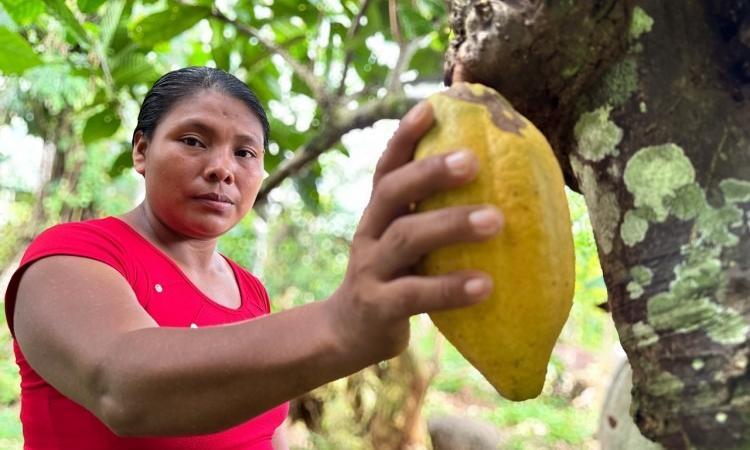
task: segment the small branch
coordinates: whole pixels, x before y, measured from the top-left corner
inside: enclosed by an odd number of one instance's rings
[[[386,79],[386,87],[389,92],[394,93],[401,91],[402,85],[400,79],[402,74],[406,71],[414,55],[421,45],[421,40],[418,39],[407,43],[403,42],[399,44],[399,53],[397,61],[393,69],[389,73]]]
[[[265,54],[259,54],[253,59],[249,61],[245,60],[243,62],[248,69],[248,75],[250,76],[258,71],[262,70],[262,67],[257,67],[259,62],[260,62],[271,56],[271,55],[267,53]],[[288,39],[284,41],[277,44],[280,48],[285,50],[292,46],[298,42],[306,39],[305,35],[300,35]]]
[[[399,44],[403,44],[403,38],[401,34],[400,29],[397,13],[397,0],[389,0],[388,7],[389,5],[389,18],[391,31],[394,37]]]
[[[365,13],[370,2],[370,0],[362,0],[362,2],[359,10],[353,21],[352,25],[347,34],[346,42],[350,42],[359,30],[361,20]],[[339,86],[337,90],[337,96],[340,97],[344,94],[345,86],[345,82],[349,67],[354,53],[353,48],[349,48],[346,52],[342,74],[342,78]]]
[[[311,68],[301,63],[293,57],[282,47],[271,41],[264,38],[258,29],[248,25],[229,18],[216,8],[212,8],[211,13],[213,17],[226,23],[234,25],[239,32],[247,36],[256,38],[262,46],[270,52],[280,55],[291,67],[294,72],[306,83],[313,93],[317,102],[325,109],[326,105],[330,105],[330,98],[323,85],[320,81],[314,74]]]
[[[388,96],[367,103],[355,111],[350,112],[340,123],[335,123],[324,129],[304,146],[297,150],[291,158],[281,163],[276,171],[266,179],[256,199],[255,208],[265,204],[269,193],[286,179],[296,174],[308,164],[316,159],[323,153],[327,151],[348,132],[355,129],[365,128],[382,119],[399,119],[412,106],[418,101],[400,95],[398,96]]]
[[[98,41],[93,46],[95,55],[99,62],[103,72],[105,80],[105,88],[108,93],[110,98],[114,98],[115,96],[113,90],[114,83],[108,61],[106,56],[105,49],[104,50]]]
[[[389,92],[399,92],[402,88],[400,78],[403,73],[407,70],[414,55],[426,38],[424,37],[407,42],[402,41],[399,33],[398,37],[399,49],[399,55],[395,66],[387,76],[385,86]],[[435,18],[432,22],[433,27],[438,28],[442,20],[441,18]],[[398,23],[396,18],[396,26],[398,29]]]

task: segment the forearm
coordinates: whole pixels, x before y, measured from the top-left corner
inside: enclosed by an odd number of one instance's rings
[[[126,334],[111,346],[101,377],[100,416],[117,433],[127,435],[170,435],[203,434],[226,429],[325,383],[357,371],[369,362],[348,353],[337,340],[336,328],[326,302],[317,303],[237,324],[194,329],[152,328],[138,330]]]

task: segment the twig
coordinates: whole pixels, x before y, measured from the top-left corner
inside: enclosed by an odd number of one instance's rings
[[[399,45],[399,53],[397,61],[394,67],[388,75],[386,79],[386,87],[389,92],[396,92],[400,91],[402,87],[400,78],[403,73],[409,66],[411,60],[426,38],[424,37],[407,42],[402,42],[400,32],[396,35]],[[442,20],[441,18],[435,18],[432,22],[433,27],[437,28]],[[390,26],[394,26],[394,21],[398,32],[398,20],[394,18]]]
[[[353,21],[352,25],[347,34],[346,41],[347,43],[351,41],[359,30],[361,21],[371,0],[362,0],[359,10]],[[337,91],[337,97],[340,97],[344,94],[346,77],[354,53],[353,48],[349,48],[345,53],[344,65],[342,72],[342,78]]]
[[[416,104],[417,100],[400,95],[389,95],[382,98],[368,102],[355,111],[347,114],[345,119],[337,124],[335,120],[305,145],[296,151],[292,157],[280,163],[278,167],[264,182],[256,199],[255,205],[256,209],[267,202],[267,197],[269,193],[286,179],[297,173],[308,164],[316,159],[323,153],[327,151],[349,131],[367,127],[382,119],[398,119],[405,113],[408,108]]]
[[[389,18],[391,31],[394,37],[399,44],[403,44],[403,39],[401,34],[400,29],[397,13],[397,0],[389,0],[388,7],[389,5]]]
[[[421,45],[421,38],[407,43],[399,43],[399,52],[397,61],[393,69],[389,73],[386,79],[386,87],[388,91],[394,93],[400,91],[402,86],[401,83],[400,78],[404,71],[408,68],[412,58]]]
[[[271,52],[280,55],[291,67],[294,72],[306,83],[313,93],[316,100],[324,110],[330,104],[330,98],[324,87],[320,81],[314,74],[311,68],[302,64],[288,53],[284,48],[271,41],[264,38],[258,29],[248,25],[229,18],[216,8],[212,8],[211,13],[213,17],[226,23],[234,25],[239,32],[247,36],[256,38],[261,45]]]

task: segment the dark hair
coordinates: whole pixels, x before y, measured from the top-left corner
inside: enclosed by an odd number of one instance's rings
[[[242,101],[257,115],[261,122],[264,135],[264,148],[268,147],[270,127],[265,111],[256,95],[249,89],[247,85],[234,76],[222,70],[208,67],[187,67],[167,73],[157,80],[146,95],[141,106],[136,127],[133,133],[132,144],[135,145],[135,136],[138,131],[142,131],[148,138],[152,137],[155,130],[161,120],[177,102],[203,90],[213,89]]]

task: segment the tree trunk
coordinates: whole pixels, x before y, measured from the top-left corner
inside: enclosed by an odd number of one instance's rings
[[[493,86],[542,129],[556,150],[569,185],[583,194],[588,205],[609,295],[609,307],[633,369],[633,418],[644,435],[668,448],[748,448],[750,444],[750,378],[748,374],[748,332],[750,328],[750,41],[750,2],[743,0],[623,1],[457,0],[451,4],[455,38],[445,66],[448,80],[456,66],[467,79]]]
[[[412,350],[408,349],[397,357],[387,361],[384,368],[377,366],[378,375],[382,383],[380,387],[374,413],[368,427],[373,449],[392,450],[408,450],[412,448],[424,448],[423,436],[426,434],[421,413],[422,407],[427,390],[436,372],[433,368],[429,367],[415,355]]]

